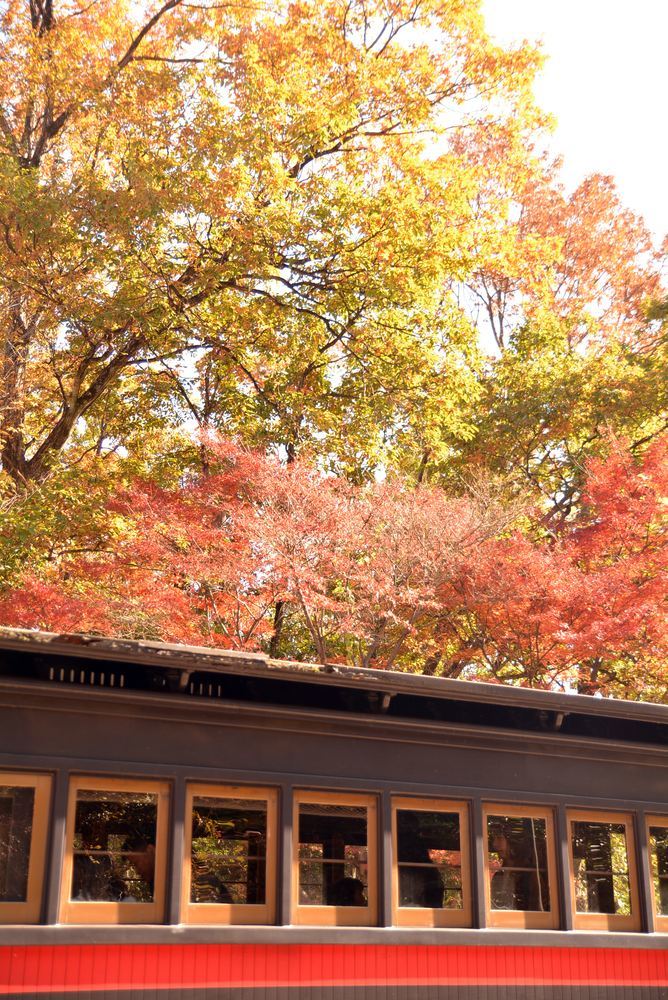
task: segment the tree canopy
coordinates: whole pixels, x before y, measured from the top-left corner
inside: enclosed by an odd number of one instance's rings
[[[534,103],[532,85],[543,56],[527,43],[504,49],[486,34],[479,3],[471,0],[337,0],[243,4],[51,0],[0,0],[0,623],[182,640],[457,676],[665,698],[665,523],[668,360],[665,257],[642,221],[623,205],[611,177],[591,176],[569,193],[544,143],[549,120]]]

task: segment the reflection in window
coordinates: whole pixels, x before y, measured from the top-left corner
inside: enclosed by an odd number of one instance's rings
[[[192,874],[190,900],[194,903],[264,904],[266,892],[267,822],[267,803],[259,800],[225,799],[198,795],[193,801],[191,870]]]
[[[461,862],[460,827],[459,814],[436,811],[430,812],[415,810],[397,809],[397,840],[399,887],[399,907],[443,908],[458,909],[463,908]]]
[[[23,902],[27,900],[29,862],[35,794],[35,789],[30,787],[10,786],[0,786],[0,902]]]
[[[488,862],[490,878],[491,910],[535,911],[550,912],[550,899],[547,862],[547,824],[545,818],[502,816],[488,816]]]
[[[668,916],[668,827],[651,826],[649,832],[651,867],[654,886],[654,894],[658,916]]]
[[[299,807],[299,901],[301,905],[366,906],[368,897],[367,811],[363,806],[303,803]]]
[[[154,900],[154,889],[157,801],[156,793],[78,790],[76,803],[72,884],[70,897],[73,901],[150,902]]]
[[[630,878],[625,825],[621,823],[609,823],[582,821],[572,821],[572,837],[575,885],[576,911],[582,913],[593,913],[629,915],[631,911]]]

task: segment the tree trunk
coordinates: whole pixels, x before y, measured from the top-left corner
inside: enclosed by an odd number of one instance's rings
[[[274,617],[273,622],[274,626],[269,647],[269,653],[272,658],[277,658],[279,654],[280,644],[285,616],[286,602],[282,601],[276,601],[274,608]]]
[[[287,605],[285,601],[280,600],[275,603],[274,609],[273,630],[269,647],[269,653],[271,657],[277,658],[279,654],[283,627],[285,620],[286,609]],[[289,466],[295,462],[297,450],[294,441],[291,441],[286,444],[287,464]]]
[[[30,340],[34,332],[35,320],[28,324],[24,323],[21,313],[20,307],[17,303],[8,310],[8,328],[5,336],[0,359],[0,454],[3,470],[18,484],[23,484],[28,477],[23,431],[25,415],[26,372]]]
[[[598,658],[580,664],[578,672],[578,683],[577,688],[578,694],[595,695],[599,689],[598,677],[601,665],[601,660]]]
[[[431,456],[431,449],[426,449],[422,454],[416,481],[418,485],[421,485],[424,481],[428,464]]]

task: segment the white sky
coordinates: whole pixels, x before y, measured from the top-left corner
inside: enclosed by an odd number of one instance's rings
[[[544,52],[549,58],[535,86],[539,104],[559,119],[554,139],[554,149],[564,157],[564,179],[568,187],[574,187],[585,175],[595,172],[614,175],[627,207],[643,215],[648,225],[660,239],[668,232],[668,0],[483,0],[488,31],[502,43],[542,40]]]

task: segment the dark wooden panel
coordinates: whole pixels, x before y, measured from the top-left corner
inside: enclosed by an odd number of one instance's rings
[[[210,769],[209,777],[257,772],[260,777],[300,775],[302,780],[326,778],[384,786],[411,786],[427,795],[430,789],[498,789],[523,794],[537,793],[586,800],[667,802],[668,754],[662,751],[576,739],[555,734],[503,733],[448,724],[412,724],[380,718],[342,716],[333,713],[287,712],[269,708],[198,702],[194,699],[133,696],[113,692],[64,690],[55,685],[48,693],[25,690],[10,695],[0,690],[0,753],[8,764],[25,756],[72,761],[74,766],[91,766],[90,761],[106,761],[150,770],[154,766],[193,771]]]

